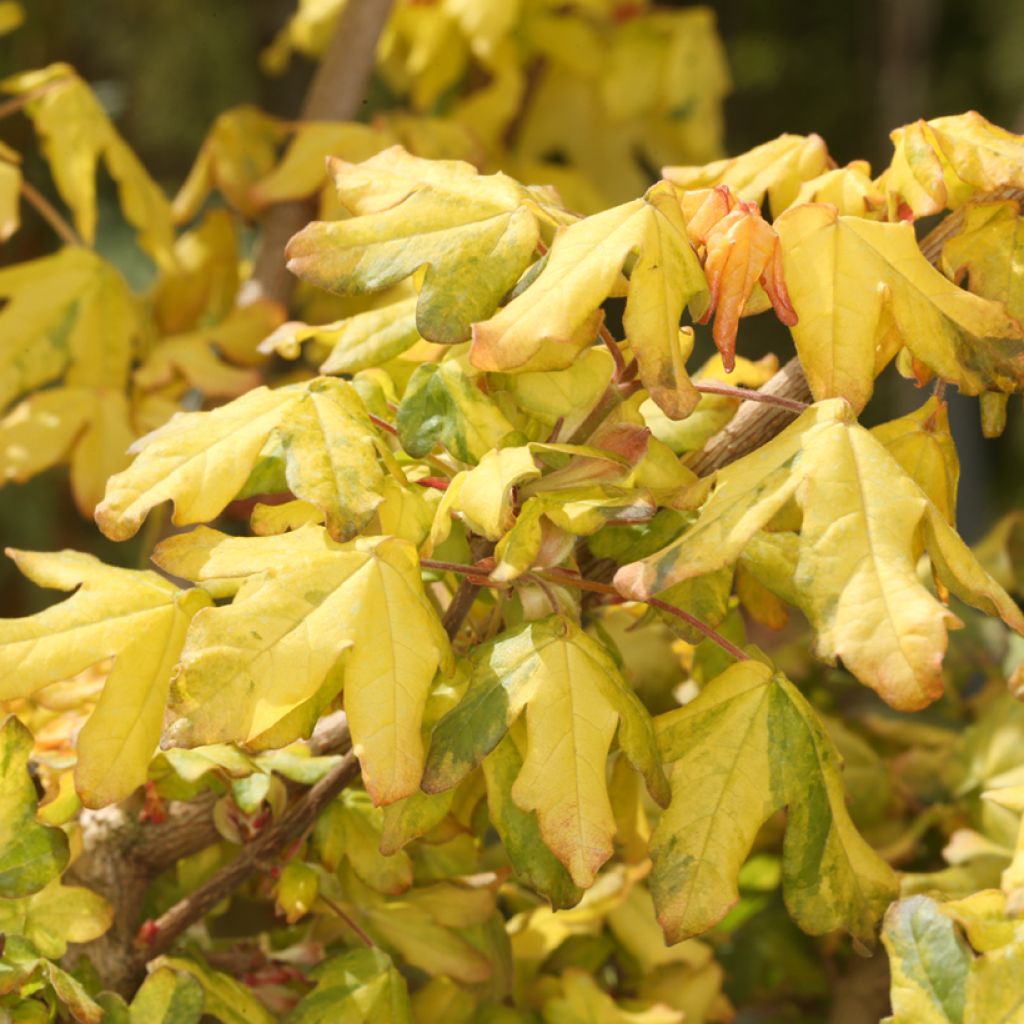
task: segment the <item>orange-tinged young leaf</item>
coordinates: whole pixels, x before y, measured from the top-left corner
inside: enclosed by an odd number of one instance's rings
[[[579,221],[558,234],[540,274],[526,289],[488,321],[474,325],[471,359],[477,368],[494,371],[555,370],[570,366],[581,350],[593,342],[600,324],[600,305],[618,289],[625,263],[635,254],[623,320],[628,340],[637,359],[640,378],[656,403],[672,418],[681,419],[690,413],[699,399],[685,372],[685,358],[689,354],[681,342],[679,326],[684,307],[690,302],[702,313],[707,300],[707,283],[687,237],[675,193],[663,184],[650,189],[646,197]]]
[[[842,928],[867,945],[874,943],[876,922],[897,891],[896,873],[864,842],[850,819],[844,797],[839,756],[812,707],[788,679],[757,660],[738,663],[708,683],[692,703],[657,718],[659,744],[666,762],[671,762],[672,801],[652,834],[651,853],[654,864],[651,887],[660,921],[670,942],[701,934],[718,922],[739,898],[737,875],[763,822],[785,806],[787,819],[782,872],[785,903],[800,927],[815,935]]]
[[[347,295],[381,291],[426,268],[417,304],[417,327],[423,338],[452,345],[468,338],[471,324],[490,315],[532,260],[539,237],[537,199],[521,185],[502,174],[482,176],[470,165],[459,161],[424,161],[395,146],[358,165],[334,159],[331,166],[341,205],[353,215],[340,221],[311,223],[291,240],[286,251],[290,271],[315,285]]]
[[[150,509],[169,499],[175,503],[173,523],[188,524],[212,520],[237,496],[255,471],[257,491],[290,488],[294,495],[323,509],[332,535],[346,539],[356,534],[369,520],[382,498],[384,471],[379,464],[374,429],[356,390],[348,383],[321,377],[311,382],[270,390],[262,386],[211,412],[182,413],[132,446],[137,457],[130,467],[112,478],[95,516],[101,529],[114,540],[134,536]]]
[[[874,378],[904,345],[920,362],[967,394],[990,390],[1013,392],[1024,389],[1024,329],[1002,306],[959,289],[933,268],[919,250],[911,224],[881,224],[838,214],[833,206],[811,205],[790,209],[774,223],[782,242],[786,283],[799,320],[791,331],[815,399],[843,396],[858,412],[872,395]]]
[[[525,625],[473,650],[471,686],[460,704],[442,719],[434,731],[422,787],[429,793],[453,787],[498,744],[521,712],[526,711],[527,744],[522,766],[510,794],[523,811],[536,810],[542,839],[568,870],[576,886],[589,887],[602,864],[612,855],[615,824],[608,796],[605,761],[618,724],[620,744],[633,766],[643,774],[653,797],[665,800],[665,780],[653,748],[653,734],[646,710],[626,684],[604,648],[568,621],[555,617]]]
[[[756,204],[737,201],[726,186],[716,186],[688,220],[686,226],[688,235],[704,249],[704,268],[710,291],[707,309],[701,320],[706,323],[715,312],[714,340],[726,372],[734,369],[736,336],[740,319],[758,281],[762,285],[780,321],[790,327],[798,321],[785,286],[778,235],[762,217]]]
[[[914,122],[889,133],[895,148],[893,160],[877,183],[889,198],[890,218],[920,217],[959,207],[976,195],[1007,186],[1024,187],[1024,137],[995,126],[974,110],[964,114]]]
[[[947,628],[959,626],[959,620],[924,587],[915,570],[921,544],[927,549],[940,580],[961,599],[1003,619],[1013,629],[1024,633],[1024,616],[1010,597],[981,567],[947,522],[944,514],[876,437],[853,421],[847,404],[837,400],[812,407],[774,440],[717,473],[713,492],[694,525],[660,553],[620,569],[615,582],[622,592],[639,599],[730,564],[793,496],[804,513],[792,578],[783,597],[796,600],[818,633],[817,654],[827,660],[840,657],[848,670],[895,707],[912,711],[928,704],[942,693],[941,666],[947,643]]]
[[[76,592],[65,601],[30,617],[0,621],[0,699],[30,695],[49,684],[64,680],[113,655],[116,659],[96,709],[78,737],[77,788],[86,806],[100,806],[124,798],[145,780],[148,765],[159,738],[172,676],[192,614],[211,601],[202,591],[182,591],[156,574],[108,567],[91,556],[73,552],[41,553],[9,551],[21,571],[38,585]]]
[[[142,325],[140,310],[121,275],[108,263],[87,249],[68,247],[57,253],[0,270],[0,296],[8,300],[0,312],[0,409],[24,393],[65,375],[66,383],[77,387],[106,388],[123,387]]]
[[[305,526],[289,534],[264,538],[231,538],[206,528],[163,542],[154,557],[165,570],[203,583],[212,582],[214,593],[236,592],[232,605],[205,610],[190,629],[171,703],[178,717],[165,740],[181,747],[233,741],[258,749],[280,746],[310,732],[318,717],[342,689],[355,752],[360,759],[366,788],[379,806],[417,792],[425,756],[419,728],[435,670],[449,657],[447,640],[435,612],[423,592],[415,548],[396,538],[373,539],[346,546],[335,545],[321,527]]]
[[[96,194],[96,171],[101,159],[118,186],[120,202],[125,218],[139,231],[139,244],[162,266],[172,266],[173,231],[170,205],[164,194],[114,127],[93,92],[67,64],[53,64],[47,68],[7,78],[0,86],[4,91],[21,95],[34,94],[24,107],[39,134],[57,189],[73,211],[76,229],[90,246],[95,239],[97,217]]]
[[[760,205],[768,195],[773,215],[777,216],[794,202],[803,184],[817,177],[833,166],[823,140],[816,134],[804,136],[786,134],[736,157],[729,158],[699,167],[664,167],[662,173],[664,178],[680,188],[688,190],[725,185],[742,200]]]

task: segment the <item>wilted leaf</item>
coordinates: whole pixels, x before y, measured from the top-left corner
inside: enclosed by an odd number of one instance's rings
[[[61,829],[39,824],[35,820],[37,796],[29,770],[29,761],[32,751],[32,735],[17,718],[9,716],[0,727],[0,898],[8,899],[26,896],[39,890],[61,873],[68,861],[69,849],[67,837]]]
[[[635,768],[643,774],[653,797],[665,799],[665,783],[655,751],[649,716],[602,647],[568,621],[553,617],[508,632],[473,651],[471,686],[460,704],[440,721],[434,732],[423,781],[425,791],[434,792],[453,787],[499,743],[521,712],[526,711],[527,745],[523,766],[512,789],[512,798],[523,811],[536,810],[543,840],[567,867],[576,885],[589,887],[598,868],[611,856],[615,825],[608,797],[605,769],[607,754],[618,724],[620,745]]]
[[[912,225],[875,223],[854,217],[842,217],[827,204],[792,208],[775,222],[783,246],[785,278],[799,321],[791,331],[815,399],[842,396],[859,412],[871,397],[874,379],[903,345],[923,364],[968,395],[988,390],[1015,392],[1024,388],[1024,329],[997,304],[956,287],[930,265],[918,247]]]
[[[169,499],[175,503],[172,521],[180,525],[212,520],[238,495],[263,457],[281,462],[284,480],[294,495],[323,509],[331,534],[346,539],[356,534],[369,520],[380,501],[384,472],[378,461],[374,429],[357,392],[350,384],[329,378],[317,378],[311,381],[270,390],[262,386],[211,412],[179,413],[163,427],[140,439],[132,448],[138,456],[129,468],[110,479],[105,499],[95,511],[99,527],[112,539],[125,539],[134,535],[151,508]]]
[[[711,681],[691,704],[658,718],[659,746],[670,767],[673,798],[651,837],[651,852],[654,864],[651,887],[661,922],[671,942],[699,934],[718,922],[738,899],[737,875],[761,825],[775,812],[786,806],[788,813],[783,859],[783,885],[787,908],[801,927],[815,935],[843,928],[865,944],[872,944],[878,918],[896,892],[896,875],[859,836],[846,811],[838,756],[814,711],[788,679],[759,662],[745,660]]]
[[[308,526],[275,538],[231,538],[204,528],[164,542],[154,557],[158,564],[173,574],[198,581],[229,580],[237,592],[232,605],[204,610],[190,630],[173,693],[173,708],[180,717],[167,734],[168,741],[184,746],[233,741],[259,748],[280,746],[310,732],[319,715],[344,687],[346,713],[366,786],[378,805],[393,802],[418,790],[425,755],[419,728],[434,672],[447,655],[447,641],[435,612],[423,593],[415,548],[396,538],[372,539],[344,547],[333,543],[322,528]]]
[[[171,677],[192,615],[210,601],[201,590],[182,591],[155,573],[108,567],[91,556],[74,552],[40,553],[7,551],[24,574],[41,586],[76,592],[65,601],[27,618],[0,621],[0,699],[30,695],[46,685],[68,678],[106,658],[117,656],[97,707],[77,738],[76,786],[86,806],[99,806],[121,799],[146,780],[146,770],[160,735]]]

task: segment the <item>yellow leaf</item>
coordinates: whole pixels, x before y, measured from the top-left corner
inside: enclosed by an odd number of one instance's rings
[[[966,286],[974,293],[1004,304],[1009,314],[1019,319],[1024,317],[1024,263],[1020,255],[1024,247],[1024,234],[1018,202],[974,203],[966,209],[962,229],[943,245],[941,260],[942,271],[953,281],[960,284],[966,277]]]
[[[189,220],[196,214],[211,191],[218,190],[230,204],[245,216],[253,218],[259,210],[252,194],[253,187],[268,174],[277,162],[277,151],[287,132],[287,128],[281,121],[253,107],[243,106],[226,111],[218,116],[205,139],[194,164],[173,202],[173,217],[179,224]]]
[[[864,944],[874,942],[876,922],[897,890],[896,876],[858,834],[846,808],[838,755],[813,709],[788,679],[760,662],[748,660],[735,665],[706,685],[694,702],[658,718],[659,744],[666,762],[671,762],[672,802],[661,818],[650,841],[654,868],[650,886],[665,934],[672,943],[702,933],[719,921],[739,897],[737,876],[761,826],[773,813],[787,807],[787,832],[783,855],[783,890],[788,909],[803,930],[820,935],[843,927]]]
[[[347,538],[355,535],[369,520],[380,501],[384,473],[378,461],[374,429],[356,391],[349,383],[318,377],[312,381],[276,389],[258,388],[211,412],[182,413],[132,446],[138,456],[130,467],[109,480],[106,497],[96,510],[97,523],[110,538],[123,539],[134,535],[151,508],[169,499],[176,504],[172,522],[181,525],[213,520],[240,492],[264,454],[282,463],[285,482],[294,495],[323,509],[332,535]]]
[[[161,544],[154,558],[163,569],[199,582],[229,578],[238,592],[231,606],[207,609],[197,616],[188,637],[174,689],[173,708],[179,717],[167,737],[179,746],[238,741],[260,749],[281,745],[310,732],[321,711],[344,689],[345,708],[367,790],[379,806],[417,792],[425,756],[419,727],[435,670],[448,656],[447,640],[435,612],[423,593],[415,549],[405,541],[387,538],[340,547],[319,527],[305,526],[289,534],[265,538],[231,538],[204,528]]]
[[[482,176],[471,165],[455,161],[428,161],[412,156],[397,145],[362,163],[330,162],[341,203],[353,216],[340,221],[311,223],[292,239],[286,251],[290,271],[313,284],[342,294],[378,291],[395,284],[426,267],[417,305],[417,328],[429,340],[451,344],[468,339],[471,323],[489,316],[532,259],[539,236],[536,199],[522,186],[502,174]],[[471,276],[473,288],[464,286]]]
[[[8,300],[0,313],[0,406],[65,374],[67,384],[79,387],[116,388],[125,382],[141,323],[138,308],[121,275],[110,265],[89,250],[68,247],[53,255],[0,269],[0,295]]]
[[[473,678],[465,698],[435,727],[422,788],[429,793],[453,787],[498,744],[511,724],[526,710],[527,744],[524,762],[510,794],[517,805],[525,811],[536,810],[542,839],[568,869],[576,886],[591,886],[597,871],[612,854],[615,824],[608,796],[606,769],[608,751],[618,725],[620,744],[632,764],[643,774],[653,797],[665,799],[665,782],[653,748],[653,734],[646,710],[624,681],[603,647],[570,623],[555,617],[512,630],[473,651]]]
[[[775,217],[793,203],[802,185],[826,171],[832,165],[824,141],[816,134],[805,136],[785,134],[735,157],[725,159],[700,167],[667,167],[662,170],[663,177],[679,187],[688,190],[725,185],[744,201],[762,204],[767,193]]]
[[[0,928],[3,932],[28,939],[42,956],[55,960],[63,956],[69,943],[86,943],[104,934],[110,927],[114,914],[113,908],[100,896],[85,887],[64,885],[56,879],[40,891],[25,898],[0,900]]]
[[[5,147],[0,147],[0,242],[6,241],[16,232],[20,224],[20,207],[22,174],[17,162],[9,157],[16,157],[13,151],[7,151]]]
[[[296,10],[268,47],[261,54],[261,65],[268,74],[279,75],[286,69],[293,49],[309,57],[321,56],[333,34],[335,22],[346,0],[299,0]]]
[[[555,370],[570,366],[581,350],[594,341],[601,319],[600,306],[617,287],[625,262],[635,253],[623,323],[639,367],[640,378],[654,400],[672,419],[684,418],[695,406],[699,398],[685,372],[685,351],[678,325],[685,305],[692,302],[703,311],[708,287],[695,254],[689,243],[675,194],[665,186],[654,186],[645,197],[585,219],[565,229],[556,238],[542,270],[535,281],[491,319],[474,325],[471,361],[480,369],[495,371],[522,370]]]
[[[36,93],[24,108],[42,139],[42,145],[58,190],[73,211],[75,226],[84,240],[91,245],[95,239],[97,218],[96,197],[96,172],[100,158],[118,185],[120,202],[125,218],[139,231],[139,244],[162,266],[172,265],[173,230],[170,205],[164,194],[114,127],[93,92],[67,64],[53,64],[46,68],[8,78],[0,86],[4,91],[21,95]]]
[[[870,176],[870,165],[865,161],[854,161],[844,167],[827,170],[802,184],[791,205],[796,206],[809,203],[828,203],[836,206],[840,214],[880,220],[884,214],[885,196]],[[782,209],[774,211],[778,217]]]
[[[716,474],[713,491],[695,523],[677,540],[657,554],[620,569],[615,582],[622,592],[639,599],[731,564],[793,496],[804,513],[793,575],[781,597],[796,599],[818,633],[817,654],[826,659],[841,658],[847,669],[896,708],[911,710],[925,706],[942,693],[941,665],[947,642],[947,628],[960,626],[959,620],[927,590],[915,572],[920,545],[927,549],[939,579],[964,601],[1001,618],[1016,631],[1024,633],[1024,616],[1006,592],[982,569],[936,505],[879,441],[853,420],[846,402],[832,401],[813,406],[775,439]]]
[[[545,1001],[543,1011],[545,1019],[563,1024],[682,1024],[685,1014],[662,1003],[648,1004],[638,1004],[631,999],[629,1008],[620,1005],[613,997],[603,990],[588,972],[579,968],[571,968],[563,972],[560,980],[562,993]]]
[[[24,11],[20,3],[15,0],[3,0],[0,4],[0,35],[8,34],[18,28],[24,22]]]
[[[43,686],[69,678],[111,655],[116,659],[96,709],[79,735],[76,783],[84,804],[95,807],[122,799],[145,781],[147,768],[159,738],[171,679],[191,616],[210,601],[202,591],[182,591],[155,573],[107,567],[91,556],[68,551],[49,554],[9,551],[21,571],[38,585],[76,592],[65,601],[27,618],[0,621],[0,699],[30,695]]]
[[[895,150],[890,167],[883,173],[878,184],[888,194],[891,219],[907,210],[914,217],[925,216],[961,206],[976,194],[994,191],[1005,186],[1024,187],[1024,138],[995,126],[973,110],[964,114],[917,121],[890,132]]]
[[[985,390],[1016,391],[1024,389],[1024,330],[1001,306],[957,288],[932,267],[919,250],[911,224],[887,224],[840,216],[834,208],[822,204],[791,208],[774,223],[783,245],[785,277],[800,322],[791,329],[815,399],[842,396],[859,411],[872,395],[874,378],[904,344],[916,359],[969,395]]]

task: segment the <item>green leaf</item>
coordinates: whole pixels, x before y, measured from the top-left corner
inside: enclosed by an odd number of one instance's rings
[[[330,162],[341,205],[353,215],[341,221],[311,223],[290,241],[286,251],[289,269],[304,280],[344,295],[380,291],[426,268],[417,304],[416,323],[422,337],[449,345],[469,339],[471,323],[488,318],[531,261],[539,238],[535,199],[523,186],[501,174],[482,176],[470,165],[458,161],[424,161],[395,146],[358,165],[335,159]]]
[[[67,837],[61,829],[42,825],[35,821],[37,797],[28,766],[33,746],[32,734],[17,718],[9,715],[0,727],[0,845],[0,898],[7,899],[27,896],[41,889],[62,872],[68,861],[69,849]]]
[[[203,1012],[226,1024],[273,1024],[274,1018],[245,986],[228,975],[213,969],[194,958],[161,956],[152,961],[149,967],[153,970],[167,969],[171,971],[183,973],[195,979],[201,987],[203,994]]]
[[[376,433],[357,391],[348,383],[328,378],[317,378],[311,381],[270,390],[262,386],[211,412],[178,413],[167,424],[135,443],[136,459],[130,467],[109,480],[105,499],[96,510],[97,524],[112,539],[123,540],[134,535],[150,510],[168,499],[174,502],[173,523],[183,525],[212,520],[240,493],[263,456],[283,463],[285,482],[294,495],[323,510],[332,536],[347,540],[365,526],[381,501],[385,474],[379,463]]]
[[[811,706],[787,678],[759,662],[745,660],[711,681],[691,704],[658,718],[659,741],[665,761],[671,764],[672,801],[652,834],[651,853],[654,864],[651,887],[661,922],[671,942],[701,934],[720,920],[739,897],[737,876],[761,825],[775,812],[787,807],[788,817],[783,856],[783,882],[786,905],[799,926],[815,935],[843,928],[865,945],[873,942],[876,923],[896,891],[896,875],[859,836],[846,809],[838,755]]]
[[[400,1024],[413,1024],[405,981],[386,954],[377,949],[356,949],[328,960],[310,973],[316,979],[316,987],[301,1000],[285,1019],[286,1024]]]
[[[197,1024],[203,1012],[204,1004],[204,991],[198,981],[190,974],[176,972],[167,967],[162,967],[150,973],[136,993],[131,1003],[129,1021],[133,1024]]]
[[[511,792],[513,801],[524,811],[536,811],[545,843],[567,868],[577,886],[589,887],[598,868],[611,856],[615,825],[609,801],[605,769],[608,751],[618,725],[620,745],[635,768],[642,773],[655,800],[665,798],[665,782],[658,760],[649,716],[602,646],[566,620],[556,617],[526,624],[472,650],[472,680],[465,698],[435,727],[422,784],[427,793],[452,788],[498,744],[521,712],[526,711],[527,753]]]
[[[398,436],[403,448],[411,455],[418,458],[428,454],[438,442],[463,463],[477,463],[490,450],[497,447],[515,429],[494,402],[480,390],[455,359],[437,364],[428,363],[418,367],[410,379],[396,417]]]

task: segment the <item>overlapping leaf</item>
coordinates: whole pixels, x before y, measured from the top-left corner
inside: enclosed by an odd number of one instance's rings
[[[35,821],[37,797],[28,767],[33,745],[32,735],[17,718],[10,716],[0,726],[0,898],[8,899],[26,896],[41,889],[60,874],[69,859],[69,847],[66,834],[61,830]]]
[[[818,633],[817,654],[826,659],[841,658],[846,668],[897,708],[921,708],[942,693],[941,665],[947,642],[946,630],[960,621],[925,588],[915,569],[922,544],[928,551],[938,578],[962,600],[1000,617],[1018,632],[1024,632],[1024,617],[1009,596],[983,569],[931,499],[872,434],[854,422],[845,402],[831,401],[812,407],[773,441],[719,472],[712,494],[694,525],[664,551],[621,569],[615,580],[624,593],[640,598],[732,564],[758,532],[794,496],[804,515],[799,537],[790,548],[783,597],[797,601]]]
[[[0,269],[0,296],[7,300],[0,314],[0,408],[28,391],[55,380],[66,372],[66,383],[75,386],[105,388],[124,386],[141,324],[137,306],[121,275],[108,263],[87,249],[68,247],[53,255]]]
[[[63,885],[59,880],[55,880],[34,894],[21,898],[0,900],[0,932],[23,936],[46,958],[57,959],[63,956],[69,943],[86,943],[102,935],[110,928],[113,917],[113,908],[99,895],[84,887]]]
[[[236,741],[258,749],[279,746],[310,733],[319,715],[344,688],[345,709],[366,786],[378,805],[391,803],[417,791],[425,758],[420,726],[434,673],[447,656],[447,641],[434,610],[423,593],[415,548],[395,537],[356,542],[355,546],[337,546],[322,528],[309,525],[284,536],[261,538],[232,538],[205,528],[162,543],[155,557],[159,565],[176,575],[201,582],[223,583],[217,593],[236,592],[231,605],[204,610],[190,629],[174,686],[172,706],[179,718],[166,735],[169,742],[182,746]]]
[[[262,386],[211,412],[180,413],[163,427],[140,439],[132,449],[138,454],[132,465],[109,480],[105,499],[96,510],[97,523],[109,537],[122,540],[135,534],[151,508],[169,499],[175,503],[172,521],[180,525],[213,520],[243,489],[253,474],[255,492],[290,488],[293,494],[323,510],[332,535],[348,539],[367,523],[382,499],[384,472],[379,462],[374,429],[356,390],[348,383],[321,377],[307,383],[285,386],[272,391]]]
[[[650,719],[604,649],[574,625],[555,617],[516,628],[473,651],[471,685],[464,699],[435,728],[422,787],[430,793],[452,787],[496,747],[521,712],[526,711],[527,747],[523,765],[512,789],[512,799],[525,811],[536,810],[543,840],[569,870],[575,885],[590,886],[599,867],[611,856],[615,829],[605,776],[606,757],[618,725],[620,744],[631,762],[643,775],[654,798],[665,799],[665,782],[655,753]]]
[[[629,289],[623,321],[627,337],[637,360],[640,378],[654,400],[673,418],[684,418],[700,399],[686,375],[684,342],[693,341],[679,331],[680,319],[687,303],[703,314],[708,299],[707,282],[688,239],[676,193],[663,183],[649,190],[645,197],[588,218],[563,230],[556,238],[540,273],[530,285],[492,318],[474,326],[471,360],[477,367],[492,371],[561,369],[570,365],[582,350],[594,341],[601,323],[601,304],[618,289],[623,269],[632,256],[636,256],[629,273]]]
[[[171,678],[192,616],[211,601],[201,590],[182,591],[155,573],[110,568],[91,556],[70,551],[50,553],[9,552],[22,572],[39,585],[75,592],[69,599],[32,616],[0,622],[0,699],[29,696],[46,685],[64,680],[107,658],[116,657],[99,703],[77,739],[76,785],[86,806],[100,806],[124,797],[145,781],[147,768],[160,736]]]
[[[672,801],[652,835],[651,852],[654,864],[651,886],[659,918],[671,942],[701,933],[719,921],[738,898],[737,875],[764,820],[785,806],[788,811],[783,860],[783,886],[788,909],[802,929],[820,935],[843,927],[863,943],[873,943],[876,922],[896,892],[896,874],[876,855],[855,830],[845,806],[839,757],[812,708],[788,679],[759,662],[745,660],[710,682],[692,703],[658,719],[659,743],[666,762],[671,762]]]
[[[96,192],[96,172],[100,159],[118,186],[121,206],[127,220],[139,231],[139,243],[162,265],[172,265],[173,230],[170,203],[114,127],[93,92],[67,64],[54,64],[44,69],[7,78],[0,87],[7,92],[29,97],[25,107],[39,134],[58,191],[72,209],[77,230],[89,245],[95,240],[97,217]]]
[[[417,304],[416,326],[424,338],[451,344],[468,339],[472,322],[488,318],[531,261],[539,238],[536,200],[523,186],[503,175],[480,176],[471,165],[454,161],[425,161],[407,154],[401,147],[393,147],[359,165],[333,160],[332,167],[341,205],[353,215],[341,221],[312,223],[290,241],[287,251],[289,269],[305,280],[333,291],[356,294],[383,290],[426,268]]]
[[[1014,392],[1024,389],[1024,328],[997,304],[957,288],[930,265],[918,247],[911,224],[883,224],[840,215],[828,205],[805,205],[788,211],[774,223],[783,245],[785,278],[799,321],[791,331],[815,399],[842,396],[859,411],[872,395],[874,378],[904,345],[916,359],[968,395],[987,390]]]
[[[406,982],[386,954],[377,949],[355,949],[327,960],[311,973],[316,987],[302,998],[286,1018],[287,1024],[399,1024],[412,1024]]]

